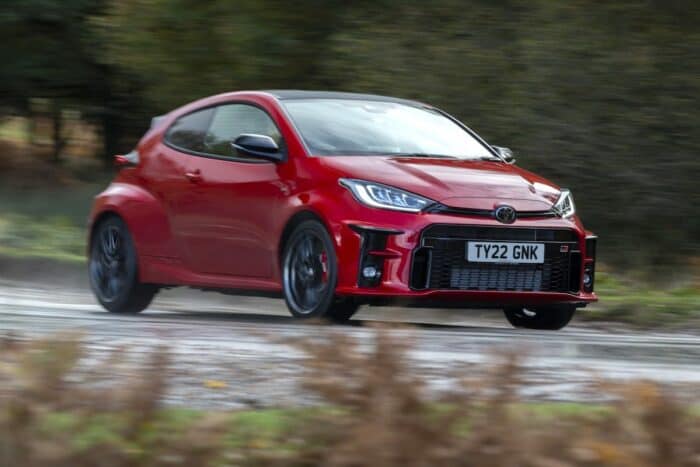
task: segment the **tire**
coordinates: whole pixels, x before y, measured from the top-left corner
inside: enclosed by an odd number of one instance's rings
[[[158,290],[157,286],[149,284],[143,284],[138,281],[138,260],[134,243],[125,223],[121,218],[115,216],[108,218],[101,222],[94,228],[91,238],[90,257],[88,261],[90,285],[99,303],[109,312],[129,314],[141,312],[149,306]]]
[[[315,318],[324,318],[336,321],[346,321],[354,312],[351,306],[337,300],[334,295],[337,282],[337,262],[334,246],[330,236],[324,226],[316,220],[309,220],[301,223],[294,230],[284,248],[282,277],[283,281],[283,292],[286,304],[293,317],[306,319]]]
[[[327,319],[336,323],[344,323],[350,320],[351,317],[357,312],[359,305],[348,299],[340,300],[339,298],[327,312],[325,316]]]
[[[575,307],[568,305],[555,305],[557,306],[537,307],[530,308],[520,307],[509,307],[504,310],[506,318],[513,327],[540,330],[559,330],[565,327],[571,320],[575,312]]]

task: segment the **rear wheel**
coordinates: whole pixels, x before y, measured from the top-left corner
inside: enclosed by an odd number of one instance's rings
[[[89,277],[91,287],[97,299],[104,308],[111,312],[120,313],[137,313],[147,308],[158,290],[156,286],[149,284],[143,284],[138,281],[138,263],[135,248],[130,234],[123,220],[115,216],[102,221],[96,227],[92,237],[89,262]]]
[[[504,310],[505,316],[512,326],[518,328],[522,328],[544,330],[558,330],[564,328],[571,320],[575,312],[575,307],[568,305],[557,305],[555,306],[533,307],[509,307]]]
[[[283,291],[285,300],[292,315],[298,318],[324,318],[334,321],[347,321],[357,309],[357,305],[349,301],[339,299],[334,296],[337,279],[337,262],[332,241],[324,226],[316,220],[308,220],[297,226],[291,235],[285,247],[283,257]]]

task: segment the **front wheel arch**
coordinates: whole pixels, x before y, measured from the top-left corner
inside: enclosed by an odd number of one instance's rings
[[[288,243],[297,227],[305,222],[314,221],[318,223],[324,228],[330,239],[334,249],[337,250],[337,245],[331,229],[321,216],[313,211],[305,210],[297,213],[290,218],[284,228],[278,247],[278,258],[281,283],[284,288],[284,254]],[[324,315],[323,318],[333,322],[340,323],[346,322],[355,314],[359,307],[358,303],[351,299],[338,297],[334,297],[331,307],[327,311]],[[334,251],[335,261],[337,264],[337,251]]]
[[[290,238],[296,227],[306,221],[313,220],[319,222],[324,226],[331,237],[333,239],[332,231],[322,217],[314,211],[308,210],[302,210],[302,211],[295,213],[286,223],[279,241],[277,251],[278,270],[279,270],[281,276],[283,261],[283,257],[285,249]]]
[[[337,260],[331,236],[324,224],[315,219],[311,219],[298,224],[292,233],[284,249],[281,274],[283,294],[289,310],[294,317],[301,318],[322,318],[327,316],[332,309],[335,302],[335,290],[337,283]],[[315,292],[311,295],[310,303],[307,302],[307,294],[310,290]]]

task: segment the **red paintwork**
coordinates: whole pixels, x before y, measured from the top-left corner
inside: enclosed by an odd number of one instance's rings
[[[192,103],[170,113],[138,143],[140,161],[137,166],[122,169],[112,184],[96,198],[90,219],[92,223],[104,213],[115,212],[125,220],[136,243],[141,281],[166,285],[186,285],[209,288],[246,289],[273,292],[281,291],[280,240],[285,227],[295,214],[308,211],[322,219],[334,240],[339,269],[337,294],[406,298],[451,299],[467,302],[539,304],[561,302],[589,302],[597,300],[593,293],[508,292],[440,291],[416,292],[408,288],[410,258],[422,229],[434,223],[504,226],[492,219],[439,214],[417,214],[371,208],[358,203],[337,180],[342,177],[366,179],[392,185],[456,207],[492,209],[496,203],[506,202],[519,210],[547,210],[559,194],[559,187],[523,169],[503,163],[441,159],[366,157],[315,157],[307,152],[276,98],[263,92],[243,92],[218,95]],[[176,118],[197,108],[231,101],[254,103],[266,110],[278,126],[285,141],[288,157],[285,162],[255,164],[194,156],[174,150],[161,142],[164,132]],[[389,237],[385,267],[380,286],[370,289],[357,287],[360,235],[350,228],[351,224],[396,229],[406,233]],[[578,217],[567,219],[518,219],[512,226],[569,228],[577,232],[584,253],[586,232]]]

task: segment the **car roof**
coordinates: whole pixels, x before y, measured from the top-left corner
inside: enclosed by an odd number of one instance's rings
[[[273,96],[279,100],[308,99],[328,99],[351,100],[379,101],[384,102],[391,102],[423,107],[427,105],[417,101],[379,95],[345,92],[323,91],[301,90],[268,90],[262,91]]]

